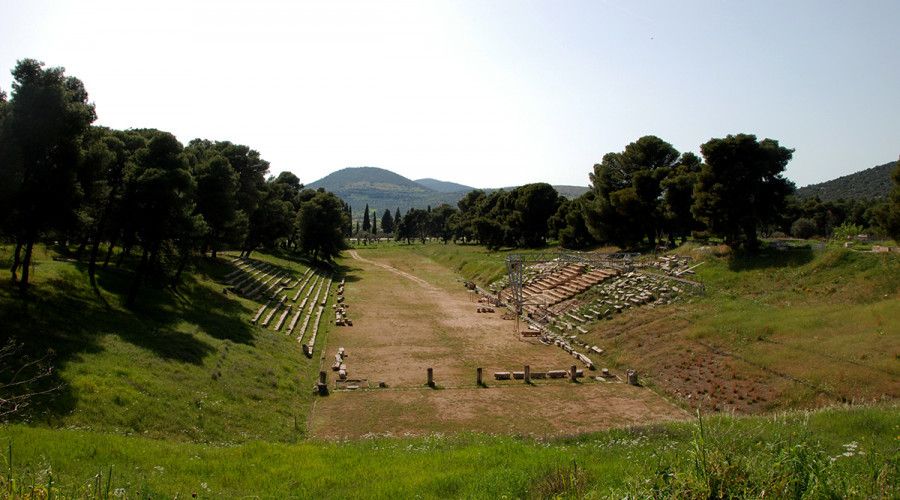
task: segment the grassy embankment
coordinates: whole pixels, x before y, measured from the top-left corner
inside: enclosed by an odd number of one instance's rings
[[[201,497],[289,497],[322,498],[371,497],[385,498],[414,497],[442,498],[453,497],[649,497],[705,498],[727,492],[730,497],[890,498],[898,494],[898,425],[896,409],[854,408],[750,418],[718,417],[704,420],[702,429],[695,423],[616,431],[545,442],[509,437],[471,435],[406,439],[380,439],[338,443],[279,444],[255,442],[232,446],[190,444],[72,430],[53,430],[16,425],[0,428],[0,441],[10,440],[13,465],[0,465],[0,495],[27,495],[36,487],[40,499],[50,486],[57,496],[105,498],[107,494],[130,497],[184,497],[196,493]]]
[[[233,443],[256,439],[291,442],[304,437],[314,375],[318,369],[318,359],[305,359],[295,338],[255,326],[249,322],[259,304],[222,291],[222,277],[233,269],[224,259],[202,262],[197,272],[189,274],[177,291],[151,287],[141,289],[136,307],[126,308],[122,302],[131,277],[130,271],[113,267],[98,273],[98,291],[91,289],[83,264],[52,259],[55,253],[42,247],[36,256],[37,263],[29,296],[24,300],[6,278],[0,285],[0,323],[5,336],[12,336],[25,345],[25,352],[40,357],[48,348],[54,351],[54,374],[43,386],[62,385],[49,397],[38,398],[18,419],[53,428],[73,428],[196,442]],[[254,257],[278,265],[299,277],[307,268],[301,263],[256,253]],[[11,247],[0,247],[0,263],[10,261]],[[328,328],[324,328],[318,345],[324,345]]]

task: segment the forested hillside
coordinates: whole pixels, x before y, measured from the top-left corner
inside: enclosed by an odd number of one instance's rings
[[[891,173],[897,162],[889,162],[874,167],[828,181],[799,188],[796,193],[799,198],[811,198],[817,196],[823,201],[835,201],[839,199],[851,200],[880,199],[886,199],[892,188]]]

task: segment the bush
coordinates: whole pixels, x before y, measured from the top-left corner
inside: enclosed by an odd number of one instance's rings
[[[846,498],[853,497],[892,498],[897,492],[897,462],[895,457],[882,464],[873,459],[851,466],[844,463],[845,459],[860,453],[856,441],[843,445],[844,452],[830,457],[822,445],[810,435],[793,434],[768,441],[728,425],[710,428],[699,415],[687,453],[673,455],[657,454],[650,467],[651,472],[647,477],[633,478],[623,490],[614,492],[611,496],[629,498],[721,499],[730,498]]]
[[[836,228],[833,233],[833,239],[843,241],[849,240],[864,232],[863,228],[861,226],[848,222],[844,222],[842,225]]]
[[[817,225],[812,219],[804,218],[799,218],[791,225],[791,233],[794,237],[802,239],[807,239],[815,235],[817,230]]]

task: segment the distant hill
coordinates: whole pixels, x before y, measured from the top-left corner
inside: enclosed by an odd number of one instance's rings
[[[415,180],[415,182],[432,190],[444,193],[467,192],[474,190],[475,188],[457,183],[428,178]]]
[[[891,174],[897,162],[890,162],[885,164],[877,166],[828,181],[799,188],[796,193],[799,198],[811,198],[817,196],[823,201],[835,201],[839,199],[882,199],[887,197],[892,188]]]
[[[388,170],[374,167],[352,167],[336,171],[308,185],[309,188],[316,189],[321,187],[336,194],[351,205],[355,217],[363,212],[365,204],[381,213],[386,209],[393,211],[399,208],[403,213],[410,208],[424,208],[430,205],[435,206],[445,203],[454,205],[465,193],[443,193],[425,186]]]
[[[425,208],[429,206],[435,207],[443,203],[455,206],[460,199],[475,188],[456,183],[428,178],[414,181],[388,170],[375,167],[351,167],[336,171],[308,185],[312,189],[324,188],[336,194],[351,205],[355,218],[360,218],[366,204],[381,213],[387,208],[393,211],[398,208],[404,213],[410,208]],[[554,186],[561,195],[571,198],[577,197],[587,191],[588,187],[574,186]],[[497,189],[485,189],[486,193]],[[513,189],[507,186],[506,190]]]

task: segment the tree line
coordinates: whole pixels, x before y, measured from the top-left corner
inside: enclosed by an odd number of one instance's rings
[[[645,136],[626,146],[622,152],[607,153],[590,175],[592,189],[580,198],[563,203],[550,225],[563,247],[582,248],[609,243],[625,248],[656,245],[661,242],[670,245],[689,236],[722,238],[727,245],[752,249],[759,247],[759,236],[792,235],[805,238],[815,236],[830,237],[837,228],[856,228],[890,236],[890,203],[875,201],[843,200],[822,203],[818,198],[802,200],[794,196],[796,187],[782,175],[794,152],[772,139],[759,140],[751,134],[738,134],[710,140],[700,146],[701,158],[690,152],[680,153],[666,141],[654,136]]]
[[[591,183],[589,191],[576,199],[564,199],[548,184],[530,184],[508,191],[472,191],[459,201],[457,210],[449,216],[440,231],[457,241],[477,242],[494,249],[502,247],[540,247],[550,238],[557,239],[563,248],[582,249],[609,244],[630,249],[683,242],[690,236],[701,238],[718,237],[732,247],[753,250],[759,246],[759,237],[790,233],[797,237],[830,236],[839,228],[845,233],[867,230],[897,238],[900,224],[900,185],[889,202],[842,200],[824,203],[817,199],[798,200],[794,195],[795,185],[782,175],[794,152],[772,139],[759,140],[749,133],[711,139],[700,146],[700,156],[690,152],[680,153],[669,143],[655,136],[644,136],[626,146],[623,151],[606,153],[589,174]],[[899,166],[893,177],[900,184]]]
[[[403,215],[398,208],[392,216],[390,210],[385,210],[381,218],[381,234],[393,234],[395,240],[410,243],[416,240],[424,242],[430,238],[445,242],[480,243],[493,249],[508,246],[540,246],[546,243],[548,235],[548,221],[564,198],[560,197],[553,187],[545,183],[536,183],[518,187],[508,191],[499,190],[488,193],[483,190],[474,190],[461,199],[455,208],[447,203],[435,207],[411,208]],[[355,231],[356,236],[378,233],[374,215],[371,221],[364,215],[361,228],[363,232]]]
[[[88,273],[93,286],[98,266],[107,267],[118,247],[117,266],[134,254],[136,265],[126,302],[133,303],[140,287],[149,280],[175,285],[192,259],[228,248],[239,248],[246,257],[259,247],[283,247],[321,261],[331,261],[345,245],[344,235],[350,224],[349,207],[332,193],[305,189],[294,174],[287,172],[268,177],[269,163],[250,147],[225,141],[196,139],[183,146],[172,133],[154,129],[117,130],[92,125],[97,115],[81,80],[65,74],[64,68],[47,68],[37,60],[23,59],[12,69],[13,81],[10,97],[0,92],[0,236],[14,244],[11,278],[23,291],[27,290],[34,245],[44,240],[76,245],[75,258],[87,261]]]
[[[358,238],[363,238],[374,237],[378,235],[392,234],[395,230],[395,220],[400,220],[399,206],[393,215],[389,209],[385,209],[379,220],[379,218],[377,210],[370,210],[369,205],[365,204],[362,221],[356,221],[356,226],[347,232],[346,236],[354,236]]]

